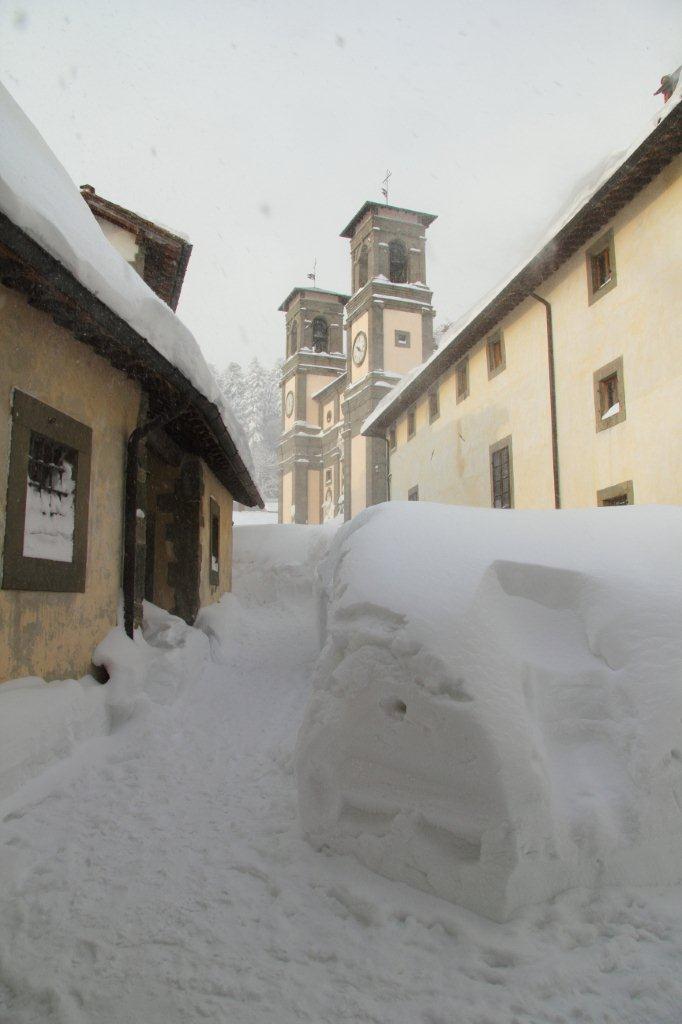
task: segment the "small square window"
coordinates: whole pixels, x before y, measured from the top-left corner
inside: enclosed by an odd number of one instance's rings
[[[396,427],[389,428],[388,437],[388,444],[390,450],[394,450],[397,444],[396,433]]]
[[[456,367],[456,401],[460,402],[467,398],[469,393],[469,363],[468,358],[464,358]]]
[[[416,432],[416,414],[414,410],[410,410],[407,415],[407,433],[408,439],[412,438]]]
[[[431,423],[440,416],[439,403],[439,393],[437,388],[429,392],[428,401],[429,399],[429,422]]]
[[[625,404],[623,370],[623,361],[621,356],[596,372],[593,379],[596,425],[597,431],[602,431],[624,421],[626,417]]]
[[[502,333],[498,331],[487,339],[487,344],[488,377],[491,379],[505,369],[506,363],[504,341]]]
[[[511,437],[506,437],[490,447],[491,487],[491,500],[493,508],[513,508],[513,483],[511,445]]]
[[[398,347],[410,347],[410,332],[399,330],[395,330],[395,345]]]
[[[418,486],[413,486],[408,492],[408,501],[419,501],[419,490]]]
[[[599,507],[630,505],[634,504],[634,492],[632,479],[598,491],[597,494],[597,503]]]
[[[218,586],[220,577],[220,507],[214,498],[210,497],[210,551],[209,584],[212,586]]]
[[[586,255],[587,269],[588,297],[590,305],[616,285],[616,269],[613,233],[609,231],[604,235],[592,246],[588,250]]]
[[[4,589],[41,591],[80,592],[85,591],[90,464],[92,432],[90,428],[16,389],[13,396],[11,448],[8,483],[2,585]]]

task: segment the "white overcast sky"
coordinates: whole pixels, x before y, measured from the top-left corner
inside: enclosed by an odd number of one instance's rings
[[[338,234],[365,199],[379,199],[381,178],[391,168],[391,203],[439,214],[429,231],[428,274],[439,321],[459,315],[512,267],[590,169],[608,153],[625,148],[662,101],[653,95],[661,76],[682,62],[681,0],[252,0],[0,0],[0,51],[3,80],[77,183],[92,183],[100,194],[189,235],[194,245],[179,311],[212,363],[274,359],[283,353],[283,318],[276,308],[294,285],[303,284],[316,256],[319,286],[344,292],[349,286],[348,242]]]

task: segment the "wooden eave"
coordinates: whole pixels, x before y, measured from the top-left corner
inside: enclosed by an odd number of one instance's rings
[[[568,222],[553,237],[533,259],[522,268],[449,344],[443,347],[373,423],[366,433],[371,436],[384,436],[389,427],[452,366],[593,237],[611,221],[617,213],[652,181],[682,150],[682,102],[672,111]]]
[[[91,186],[81,186],[81,195],[93,214],[134,234],[137,242],[145,248],[145,267],[144,280],[175,312],[178,304],[192,248],[191,243],[180,236],[97,194]]]
[[[246,505],[264,507],[260,494],[231,437],[216,406],[197,390],[184,374],[123,320],[90,292],[60,263],[0,212],[0,280],[2,284],[25,295],[30,305],[50,315],[57,325],[67,330],[79,341],[87,345],[116,368],[140,384],[150,399],[150,417],[183,412],[164,429],[183,451],[201,456],[235,500]]]

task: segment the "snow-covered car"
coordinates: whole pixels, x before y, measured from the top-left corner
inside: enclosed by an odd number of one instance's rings
[[[635,507],[554,512],[485,510],[412,503],[394,503],[365,511],[340,530],[320,573],[324,643],[297,749],[299,805],[304,831],[314,845],[353,854],[372,869],[501,920],[521,906],[577,885],[667,883],[682,877],[682,583],[679,566],[682,543],[682,514],[674,507]]]

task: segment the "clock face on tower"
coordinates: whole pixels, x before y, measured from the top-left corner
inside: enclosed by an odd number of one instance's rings
[[[294,396],[293,391],[289,391],[286,396],[285,403],[285,411],[287,416],[290,416],[292,414],[294,405]]]
[[[367,338],[365,332],[359,332],[356,336],[353,343],[352,354],[353,361],[356,366],[360,366],[364,361],[367,349]]]

